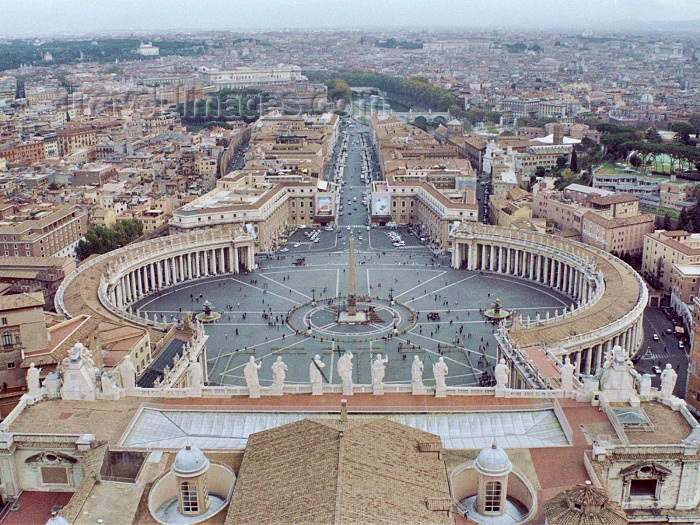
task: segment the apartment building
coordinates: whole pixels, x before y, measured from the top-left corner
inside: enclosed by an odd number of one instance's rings
[[[691,344],[688,366],[687,384],[685,400],[690,406],[696,414],[700,414],[700,296],[693,296],[691,309],[692,315]]]
[[[0,223],[0,254],[6,256],[59,257],[72,257],[78,242],[86,232],[87,226],[87,213],[74,206],[61,205],[45,209],[41,209],[24,216],[17,215]]]
[[[677,265],[679,267],[690,266],[700,263],[700,234],[691,234],[683,230],[668,231],[664,230],[657,230],[644,235],[644,243],[642,263],[642,274],[656,277],[665,292],[670,292],[672,288],[673,266]]]
[[[321,179],[323,168],[331,153],[338,136],[339,120],[336,114],[326,114],[315,116],[287,116],[275,111],[259,119],[252,128],[247,164],[244,169],[230,173],[218,180],[214,189],[184,205],[168,222],[172,231],[184,231],[238,224],[251,230],[256,235],[258,251],[274,250],[289,229],[302,225],[321,226],[334,221],[336,209],[336,195],[334,185]]]
[[[8,286],[7,293],[18,293],[41,292],[45,300],[44,309],[53,310],[53,301],[56,291],[66,275],[75,270],[77,261],[71,257],[47,257],[5,256],[0,258],[0,283]]]
[[[97,129],[91,126],[65,126],[57,129],[57,135],[58,153],[60,157],[64,157],[79,150],[91,148],[97,144]]]
[[[373,183],[371,199],[371,214],[373,222],[381,225],[391,222],[401,225],[413,224],[419,226],[424,234],[432,240],[436,247],[447,248],[450,243],[449,231],[455,222],[478,220],[478,208],[476,202],[476,177],[469,160],[461,158],[457,147],[451,144],[442,145],[432,136],[413,126],[405,125],[396,119],[372,116],[370,123],[384,177],[383,181]]]
[[[45,301],[41,292],[30,292],[4,296],[0,296],[0,335],[2,344],[0,354],[0,382],[5,390],[9,388],[22,388],[25,384],[25,372],[21,367],[23,350],[35,350],[44,348],[48,346],[48,340],[43,311]]]
[[[644,246],[644,236],[654,230],[654,219],[652,215],[639,212],[639,199],[631,195],[614,193],[576,184],[565,187],[564,192],[549,190],[535,192],[533,199],[533,216],[549,219],[559,230],[576,230],[580,235],[582,241],[607,251],[620,255],[632,255],[641,253]]]

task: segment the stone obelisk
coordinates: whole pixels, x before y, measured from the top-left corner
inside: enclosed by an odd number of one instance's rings
[[[354,243],[354,236],[351,234],[349,241],[349,251],[348,274],[348,289],[347,312],[350,317],[354,317],[357,315],[355,281],[355,266]]]

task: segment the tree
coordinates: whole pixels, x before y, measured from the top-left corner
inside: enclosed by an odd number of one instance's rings
[[[579,170],[578,165],[578,156],[576,151],[575,148],[572,152],[571,156],[570,167],[571,171],[576,174]]]
[[[678,228],[681,229],[687,229],[689,226],[689,221],[687,208],[683,207],[680,212],[678,220]]]
[[[688,145],[690,144],[690,139],[689,135],[695,132],[694,128],[690,124],[683,122],[674,122],[670,124],[669,129],[675,132],[678,140],[683,144]]]
[[[88,229],[84,239],[80,240],[76,248],[76,255],[79,260],[83,260],[94,254],[103,254],[128,244],[140,236],[143,230],[143,224],[137,219],[130,219],[118,222],[113,228],[98,226]]]
[[[662,228],[667,231],[672,230],[673,226],[672,224],[672,220],[669,213],[667,211],[664,215]]]
[[[489,111],[485,113],[485,118],[487,122],[491,122],[495,124],[499,124],[501,116],[501,112],[495,111]]]
[[[690,115],[689,120],[690,125],[692,126],[696,135],[700,135],[700,113],[694,113]]]
[[[535,176],[538,178],[544,178],[546,175],[546,171],[544,167],[542,166],[538,166],[535,171]]]
[[[557,158],[556,162],[556,166],[558,170],[562,170],[566,167],[567,163],[567,159],[566,156],[562,155]]]
[[[664,141],[663,140],[660,134],[656,129],[652,127],[647,130],[644,137],[647,142],[654,143],[661,143]]]

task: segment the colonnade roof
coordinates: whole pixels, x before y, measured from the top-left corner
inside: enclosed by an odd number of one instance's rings
[[[601,328],[619,319],[632,310],[638,301],[641,292],[640,283],[632,272],[617,260],[605,258],[593,253],[597,270],[602,272],[606,289],[603,294],[590,308],[577,311],[575,315],[550,322],[543,326],[524,327],[514,326],[510,333],[513,342],[521,347],[543,344],[547,346],[554,345],[566,338]]]

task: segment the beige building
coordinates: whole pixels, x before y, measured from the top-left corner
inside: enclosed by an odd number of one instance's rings
[[[689,182],[681,183],[674,180],[671,180],[660,184],[660,206],[679,210],[683,208],[682,202],[683,203],[687,202],[692,195],[692,192],[698,184]]]
[[[671,274],[671,282],[672,294],[678,298],[682,302],[686,304],[692,304],[696,296],[698,296],[698,291],[700,287],[700,265],[683,265],[673,264]]]
[[[31,292],[0,297],[0,334],[2,345],[2,349],[0,361],[0,383],[10,388],[24,387],[25,371],[21,369],[22,351],[41,349],[48,346],[48,340],[43,311],[45,301],[41,292]]]
[[[652,215],[639,212],[639,199],[633,195],[622,193],[618,194],[605,190],[601,190],[571,183],[563,192],[552,190],[539,191],[534,194],[533,203],[533,216],[545,218],[553,223],[560,230],[574,230],[580,234],[582,241],[612,253],[634,255],[642,252],[644,235],[653,231],[654,219]]]
[[[82,149],[88,149],[94,147],[97,143],[97,129],[91,126],[66,126],[59,129],[57,132],[58,152],[59,156],[63,157]]]
[[[46,310],[52,310],[54,296],[58,287],[66,275],[75,270],[76,266],[75,257],[48,257],[6,256],[0,258],[0,283],[4,284],[9,286],[8,293],[37,292],[43,293]]]
[[[700,234],[691,234],[682,230],[670,231],[658,230],[644,235],[644,243],[642,265],[642,274],[646,276],[653,276],[658,279],[664,291],[670,292],[672,288],[673,265],[677,265],[681,267],[700,263]]]
[[[25,220],[0,222],[0,255],[9,256],[25,256],[44,257],[57,256],[61,257],[74,255],[75,248],[87,229],[87,213],[74,206],[60,205],[17,218]]]
[[[273,112],[258,120],[252,130],[246,168],[227,174],[218,180],[214,189],[186,204],[174,213],[168,223],[173,231],[179,232],[197,229],[206,229],[236,224],[249,226],[256,235],[257,250],[266,251],[275,249],[288,230],[302,225],[313,226],[327,225],[335,219],[336,201],[334,185],[321,179],[323,168],[333,150],[338,135],[339,121],[337,115],[327,114],[312,117],[288,116]]]

